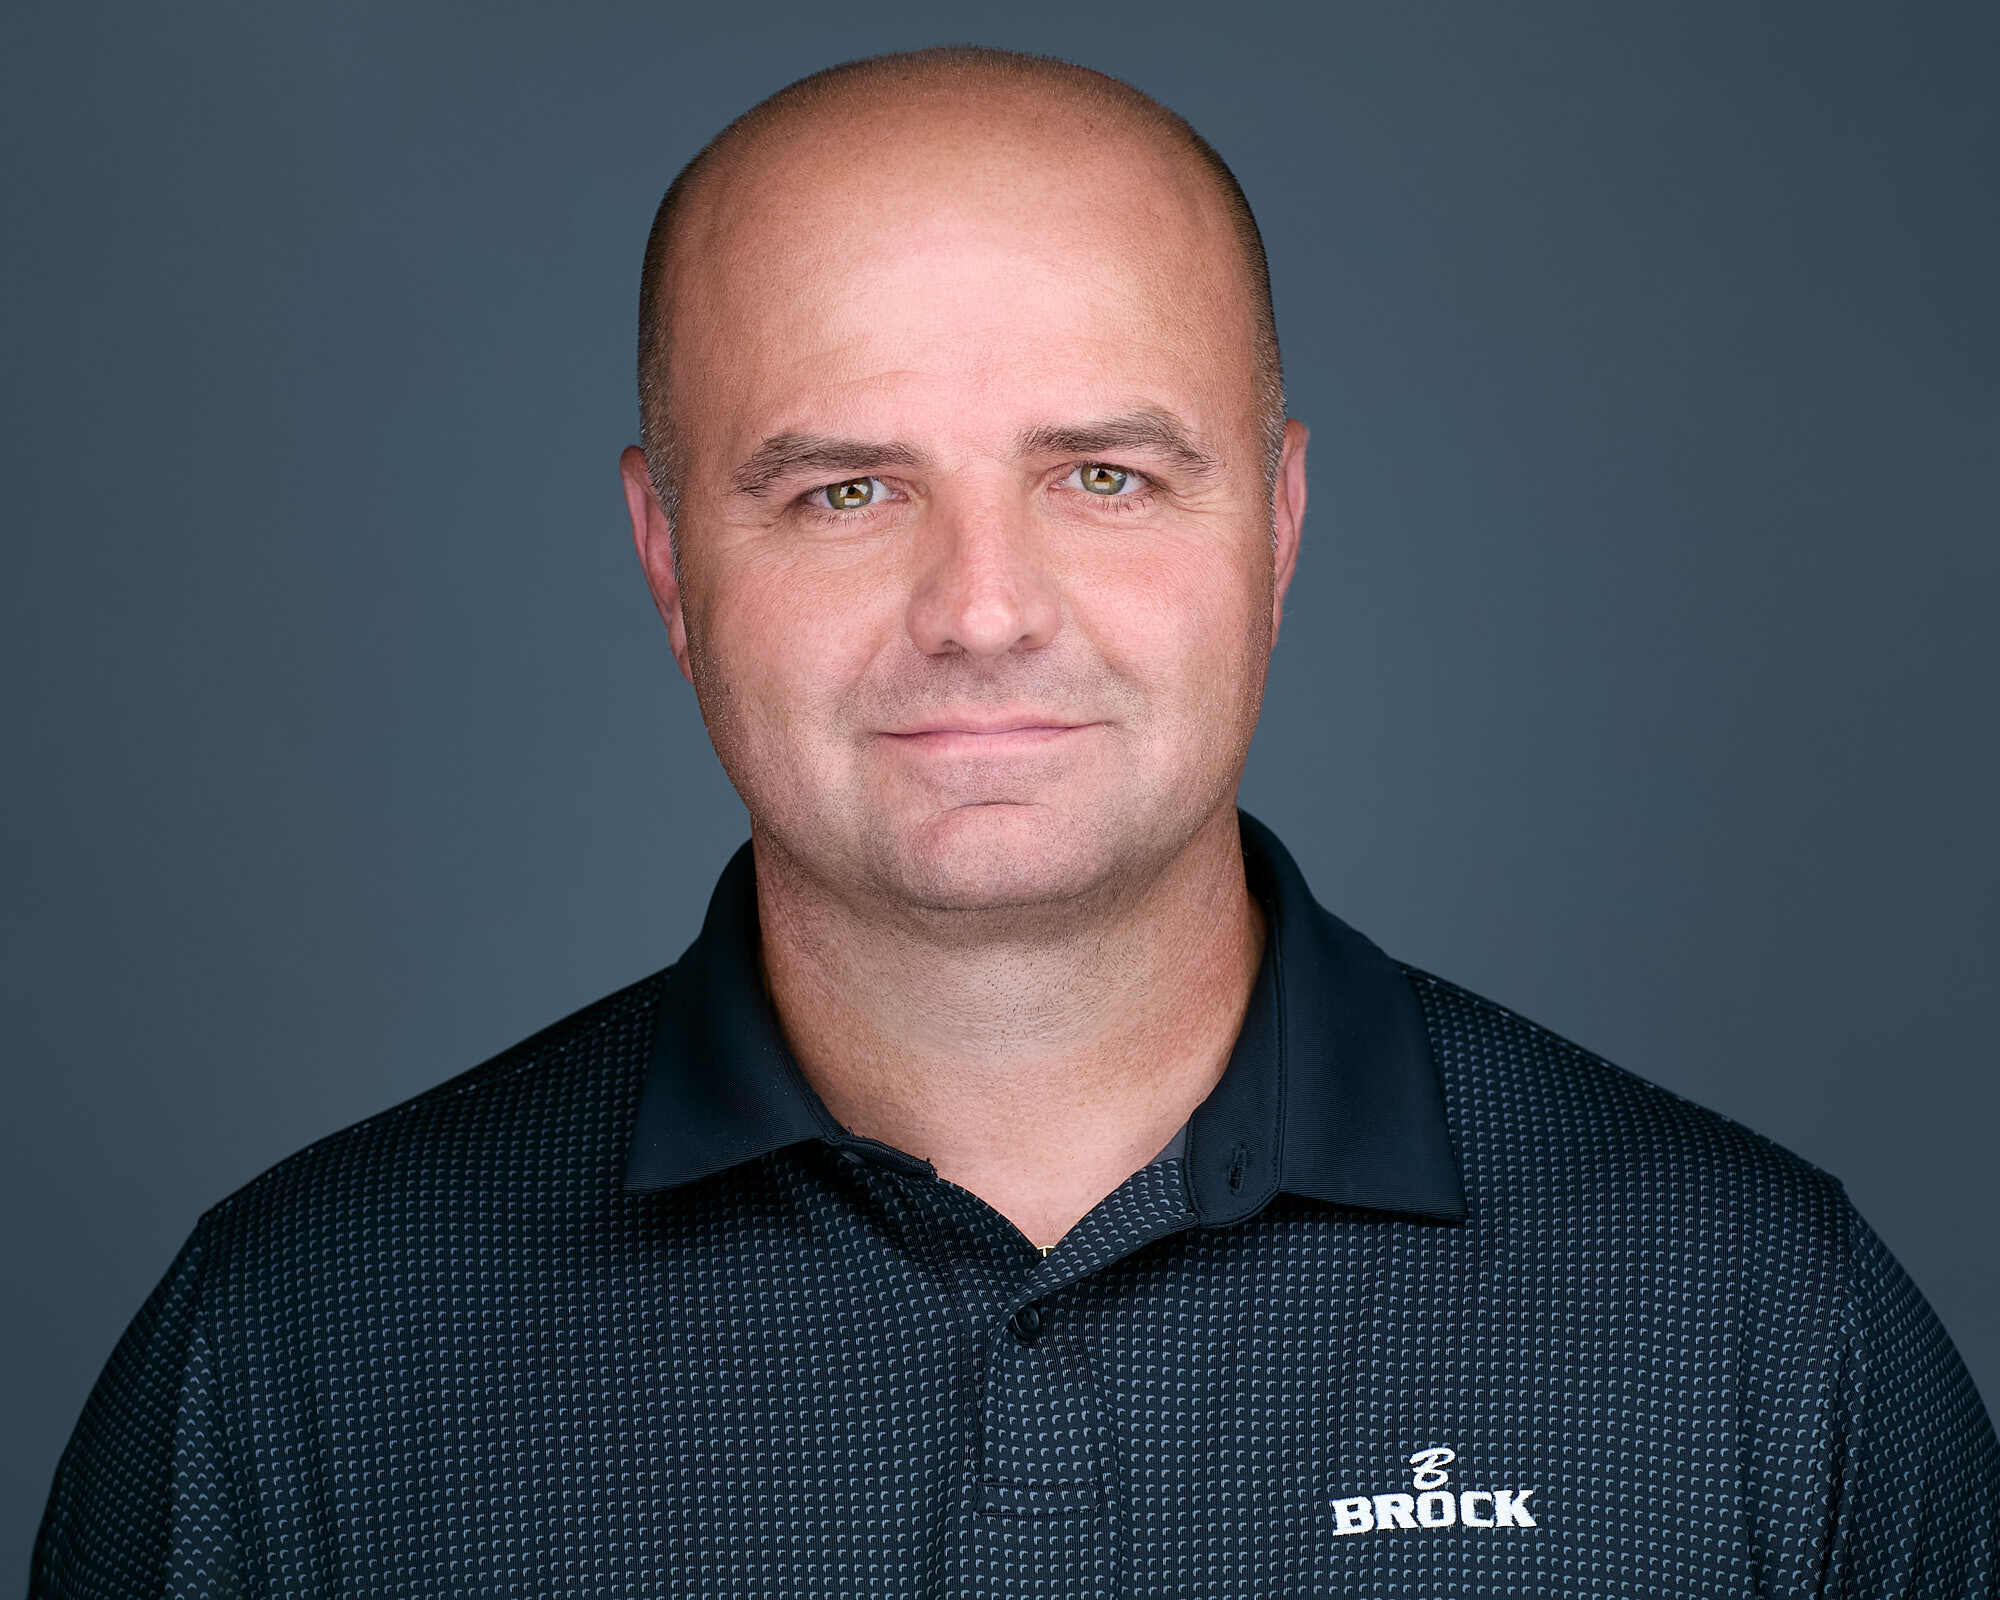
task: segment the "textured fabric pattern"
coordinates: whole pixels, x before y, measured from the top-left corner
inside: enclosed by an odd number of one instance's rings
[[[1311,1197],[1340,1176],[1294,1166],[1258,1191],[1260,1150],[1296,1148],[1312,1081],[1346,1068],[1301,1046],[1291,1019],[1349,977],[1312,953],[1315,926],[1359,939],[1307,900],[1288,859],[1246,820],[1245,845],[1277,918],[1257,1001],[1216,1100],[1268,1107],[1266,1144],[1208,1107],[1043,1258],[1003,1215],[917,1160],[863,1140],[802,1136],[671,1185],[632,1188],[642,1096],[689,960],[598,1002],[478,1069],[298,1153],[208,1212],[116,1348],[61,1460],[33,1560],[32,1594],[52,1600],[248,1597],[1034,1597],[1842,1596],[2000,1596],[2000,1446],[1938,1321],[1829,1175],[1438,977],[1382,960],[1433,1073],[1464,1199],[1426,1215]],[[713,1128],[788,1127],[753,1083],[710,1082]],[[1425,1163],[1420,1097],[1383,1124]],[[1356,1185],[1393,1188],[1395,1160],[1368,1161]],[[1347,1094],[1341,1127],[1372,1114]]]

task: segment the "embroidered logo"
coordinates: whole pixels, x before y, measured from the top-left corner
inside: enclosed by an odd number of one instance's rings
[[[1455,1451],[1445,1446],[1420,1450],[1409,1458],[1414,1493],[1394,1492],[1334,1499],[1336,1537],[1380,1531],[1430,1529],[1458,1526],[1473,1529],[1534,1528],[1538,1525],[1526,1507],[1534,1489],[1461,1490],[1454,1492],[1446,1488],[1450,1475],[1444,1469],[1457,1459]]]

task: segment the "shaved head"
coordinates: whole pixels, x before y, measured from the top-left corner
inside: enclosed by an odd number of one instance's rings
[[[1082,906],[1111,921],[1193,860],[1241,897],[1234,801],[1299,545],[1308,429],[1285,415],[1264,254],[1242,193],[1217,156],[1180,118],[1124,83],[1060,60],[954,47],[866,59],[802,78],[733,122],[677,177],[653,224],[643,284],[640,371],[645,445],[619,455],[636,552],[719,759],[750,813],[761,895],[897,924],[920,940],[1075,938]]]
[[[867,150],[916,139],[985,156],[1000,154],[1049,168],[1111,145],[1143,152],[1160,184],[1213,216],[1233,258],[1244,331],[1230,355],[1243,363],[1255,412],[1267,496],[1274,480],[1284,436],[1285,403],[1267,262],[1259,230],[1235,176],[1211,146],[1180,116],[1119,79],[1055,58],[970,46],[950,46],[871,57],[826,68],[781,89],[733,120],[681,170],[658,207],[646,246],[640,296],[638,370],[642,440],[649,474],[670,524],[677,518],[688,451],[687,427],[673,396],[674,325],[691,273],[734,218],[768,200],[762,180],[778,166],[809,161],[822,149]],[[1116,193],[1078,198],[1125,206],[1146,200]],[[801,236],[809,243],[813,218],[802,217]]]

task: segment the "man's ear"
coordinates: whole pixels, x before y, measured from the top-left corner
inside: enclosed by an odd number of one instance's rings
[[[1272,637],[1274,644],[1282,617],[1284,599],[1295,570],[1307,497],[1305,463],[1309,429],[1298,419],[1286,420],[1282,449],[1274,486],[1273,507],[1275,578],[1273,590]]]
[[[688,651],[686,627],[680,587],[674,570],[671,527],[654,488],[643,451],[637,446],[627,446],[621,454],[619,466],[636,549],[658,611],[667,628],[672,651],[683,676],[693,683]]]

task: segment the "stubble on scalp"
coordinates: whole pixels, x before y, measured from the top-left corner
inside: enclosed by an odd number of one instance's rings
[[[1265,502],[1270,502],[1283,440],[1285,400],[1267,262],[1259,230],[1239,184],[1220,156],[1186,120],[1124,81],[1057,58],[972,46],[947,46],[864,58],[823,69],[777,91],[729,123],[680,171],[657,208],[642,265],[638,339],[638,385],[642,444],[650,477],[668,521],[677,581],[681,564],[679,523],[688,452],[687,428],[672,402],[671,370],[677,277],[686,270],[686,237],[705,200],[767,142],[828,125],[882,100],[937,108],[940,119],[965,116],[969,105],[982,102],[994,116],[1029,125],[1040,115],[1062,114],[1137,137],[1186,166],[1220,203],[1233,237],[1252,330],[1246,360],[1255,407]]]

